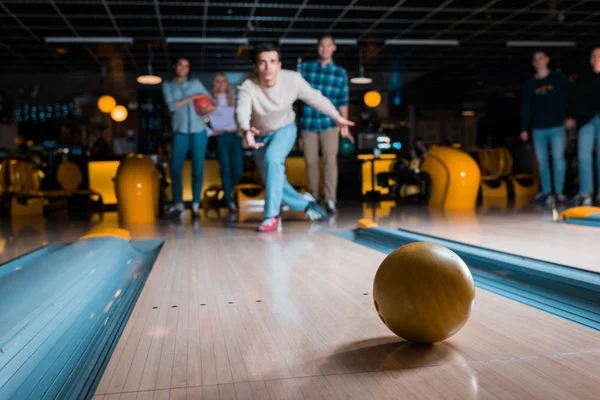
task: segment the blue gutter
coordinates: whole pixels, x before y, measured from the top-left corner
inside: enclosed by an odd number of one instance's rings
[[[594,227],[600,227],[600,219],[596,218],[570,218],[567,220],[563,222],[566,223],[580,225]]]
[[[0,342],[0,398],[31,399],[87,399],[91,398],[137,300],[163,241],[130,242],[119,237],[91,237],[64,246],[38,250],[1,266],[0,271],[10,271],[0,276]]]

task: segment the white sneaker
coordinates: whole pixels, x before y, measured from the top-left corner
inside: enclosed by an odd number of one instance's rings
[[[170,219],[178,219],[183,218],[181,217],[185,215],[185,209],[183,205],[184,204],[175,204],[169,208],[166,214],[166,217]]]
[[[307,192],[302,195],[307,201],[312,202],[316,202],[316,200],[313,195],[309,192]]]
[[[591,194],[587,193],[581,194],[576,195],[570,203],[574,206],[591,206],[592,204],[592,198]]]

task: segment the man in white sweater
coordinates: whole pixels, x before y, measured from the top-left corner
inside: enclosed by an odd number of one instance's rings
[[[238,97],[236,111],[238,125],[250,147],[254,149],[257,165],[266,185],[266,196],[263,222],[258,227],[259,232],[281,230],[280,210],[282,202],[288,205],[292,210],[299,211],[303,210],[312,221],[327,218],[327,213],[313,201],[309,200],[295,190],[288,182],[285,173],[285,160],[292,149],[296,140],[297,130],[295,123],[295,114],[292,107],[293,103],[299,99],[332,118],[341,127],[353,126],[355,124],[341,116],[332,102],[315,89],[297,72],[282,69],[279,49],[269,43],[256,45],[253,54],[254,76],[246,80],[238,89]]]

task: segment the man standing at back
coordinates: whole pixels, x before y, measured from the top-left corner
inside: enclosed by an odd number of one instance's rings
[[[352,141],[354,140],[347,127],[339,128],[332,118],[305,104],[302,111],[301,127],[309,186],[314,198],[321,199],[320,189],[319,150],[321,150],[324,167],[324,200],[327,211],[331,214],[337,214],[336,197],[338,177],[337,158],[339,142],[339,135]],[[332,35],[326,34],[321,37],[318,42],[318,49],[319,59],[302,63],[300,72],[306,81],[314,88],[318,90],[332,102],[344,118],[348,118],[348,79],[345,69],[335,64],[332,59],[336,46]]]
[[[548,67],[551,58],[542,50],[533,53],[532,64],[535,70],[535,75],[526,82],[523,89],[522,106],[522,126],[521,139],[527,142],[531,128],[534,148],[539,168],[542,190],[533,201],[551,204],[552,196],[552,188],[548,148],[550,147],[552,155],[552,166],[554,189],[557,201],[562,203],[566,200],[563,191],[566,169],[565,154],[566,136],[564,127],[565,111],[565,97],[571,86],[567,76],[559,71],[551,71]]]

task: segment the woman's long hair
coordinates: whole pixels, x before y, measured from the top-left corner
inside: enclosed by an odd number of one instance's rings
[[[222,77],[227,83],[226,93],[227,99],[227,104],[230,106],[234,106],[235,102],[230,82],[227,77],[224,73],[217,73],[213,80],[212,89],[212,95],[214,99],[218,99],[217,86],[216,81],[218,77]]]

